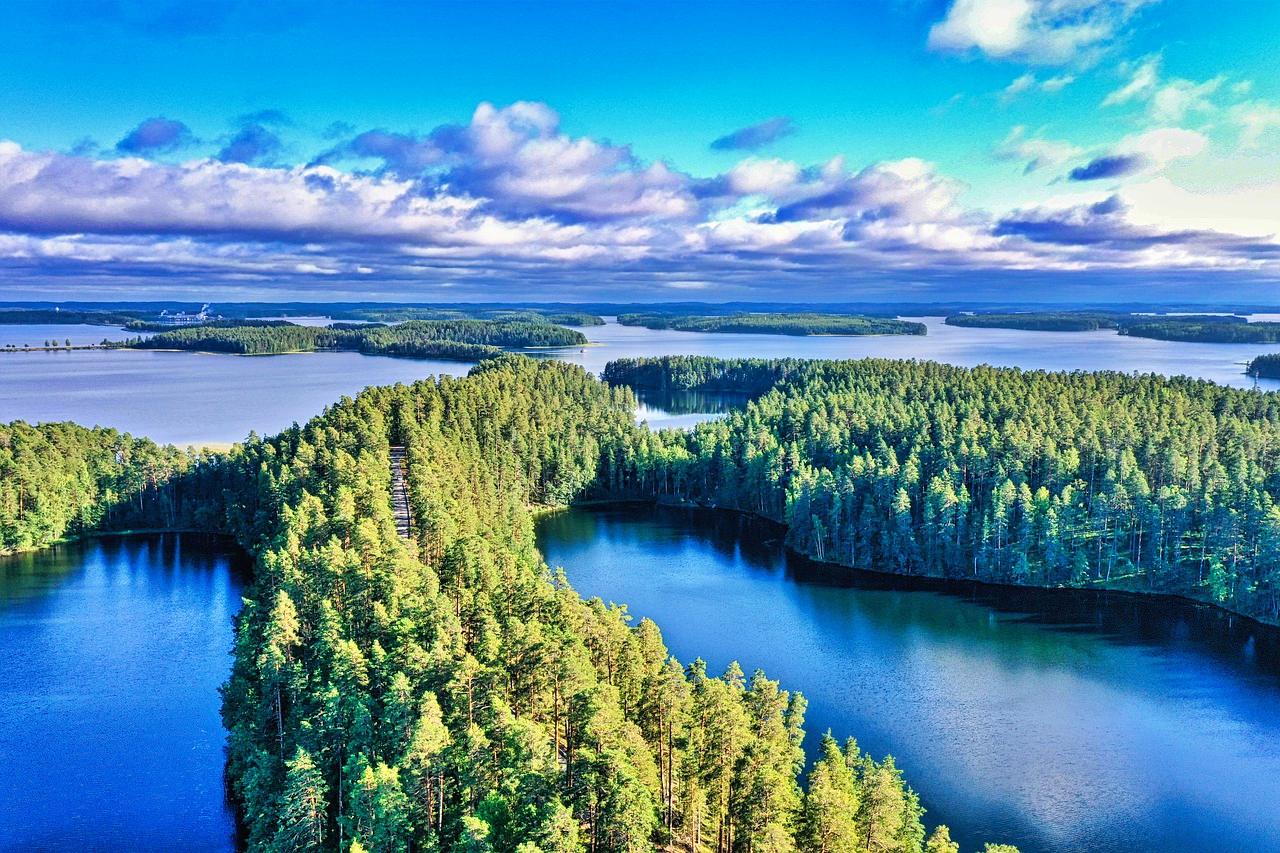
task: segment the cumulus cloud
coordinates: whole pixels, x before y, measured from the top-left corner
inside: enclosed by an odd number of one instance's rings
[[[964,204],[965,186],[925,160],[909,158],[852,166],[839,157],[811,166],[779,158],[748,157],[721,174],[700,178],[636,158],[626,146],[563,133],[558,115],[544,104],[518,103],[503,107],[482,103],[467,122],[418,134],[381,130],[353,133],[313,163],[285,166],[254,133],[267,125],[248,120],[216,156],[173,164],[141,157],[32,151],[0,141],[0,268],[55,269],[102,277],[198,273],[202,280],[285,280],[524,281],[543,276],[603,281],[629,276],[664,282],[778,280],[780,276],[930,275],[936,270],[1104,270],[1159,265],[1174,254],[1181,265],[1278,264],[1274,230],[1258,229],[1259,221],[1275,226],[1274,192],[1219,198],[1184,193],[1159,172],[1167,164],[1203,151],[1205,138],[1193,131],[1167,127],[1128,137],[1079,166],[1083,178],[1123,177],[1123,186],[1108,193],[1087,193],[998,216]],[[1017,127],[996,153],[1035,168],[1071,162],[1085,152]]]
[[[763,147],[795,132],[795,128],[790,117],[775,117],[754,125],[748,126],[716,139],[709,145],[712,149],[721,151],[754,150]]]
[[[991,58],[1017,60],[1041,64],[1061,64],[1076,58],[1086,51],[1102,47],[1111,42],[1146,0],[953,0],[944,19],[934,24],[929,33],[928,44],[931,49],[958,52],[977,51]]]
[[[195,139],[189,128],[183,122],[162,117],[154,117],[143,121],[117,142],[116,149],[121,152],[133,154],[168,153],[193,143]]]
[[[382,173],[417,180],[425,185],[476,198],[496,212],[517,216],[545,216],[568,222],[646,217],[678,217],[695,215],[697,207],[686,178],[661,163],[643,164],[626,148],[583,137],[572,138],[559,131],[559,115],[543,103],[519,102],[502,108],[484,102],[477,107],[468,125],[444,125],[423,136],[374,129],[360,134],[320,156],[318,163],[336,163],[348,158],[379,160]]]

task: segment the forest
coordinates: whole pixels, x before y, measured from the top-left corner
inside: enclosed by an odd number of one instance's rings
[[[374,389],[340,401],[311,422],[266,440],[254,437],[225,455],[197,458],[160,450],[171,466],[147,476],[147,462],[120,455],[130,440],[113,433],[60,425],[45,428],[63,444],[39,444],[22,425],[11,467],[48,469],[36,456],[70,444],[84,461],[68,464],[62,477],[96,482],[101,503],[117,478],[155,482],[153,504],[171,507],[170,527],[211,529],[234,535],[256,558],[253,582],[236,627],[233,671],[223,691],[229,778],[253,850],[464,851],[868,851],[947,853],[958,849],[943,826],[926,835],[921,805],[891,757],[875,761],[853,741],[824,736],[806,776],[803,748],[805,700],[757,671],[749,676],[736,663],[717,676],[697,660],[683,664],[669,656],[656,624],[632,621],[625,607],[580,599],[560,572],[548,570],[534,546],[533,511],[566,504],[600,487],[606,460],[622,458],[648,434],[632,422],[634,397],[566,364],[505,355],[476,366],[469,377]],[[388,456],[393,442],[407,447],[413,537],[398,537],[390,509]],[[47,504],[20,496],[19,524],[28,526]],[[40,486],[43,497],[68,490]]]
[[[731,375],[758,388],[773,374],[779,383],[742,410],[688,432],[647,433],[601,474],[610,490],[752,512],[786,524],[788,545],[819,560],[885,571],[1038,586],[1101,587],[1182,595],[1276,624],[1280,613],[1280,394],[1232,389],[1197,380],[1102,372],[1054,373],[888,360],[790,362],[672,358],[626,360],[609,366],[609,379],[652,387],[667,383],[718,382]]]
[[[1227,318],[1215,317],[1211,319],[1203,318],[1198,320],[1161,318],[1150,322],[1133,323],[1121,327],[1119,334],[1170,341],[1217,343],[1280,343],[1280,322],[1246,322],[1241,318]]]
[[[111,345],[139,349],[178,349],[256,355],[325,350],[352,350],[372,355],[476,361],[498,355],[505,348],[568,346],[585,344],[588,339],[580,332],[541,320],[413,320],[393,326],[342,324],[326,327],[301,326],[282,322],[225,325],[221,323],[176,329]]]
[[[960,327],[997,328],[1036,331],[1091,331],[1118,328],[1121,315],[1103,313],[1070,311],[1062,312],[974,313],[950,315],[943,320],[946,325]]]
[[[1280,353],[1271,353],[1258,356],[1251,360],[1246,369],[1247,374],[1256,378],[1280,378]]]
[[[617,316],[618,324],[656,329],[710,333],[748,333],[805,336],[810,335],[869,335],[892,334],[925,335],[928,331],[924,324],[883,317],[810,313],[773,313],[699,316],[662,313],[628,313]]]
[[[1059,331],[1074,332],[1103,330],[1117,330],[1122,334],[1173,340],[1209,340],[1201,337],[1179,337],[1179,335],[1227,335],[1229,339],[1230,332],[1220,333],[1219,327],[1243,325],[1249,322],[1246,317],[1230,314],[1163,314],[1159,315],[1115,312],[1073,311],[1028,311],[1024,312],[981,312],[950,315],[943,320],[945,324],[958,327],[999,328],[1032,331]],[[1180,328],[1184,325],[1191,327],[1211,327],[1197,331]]]

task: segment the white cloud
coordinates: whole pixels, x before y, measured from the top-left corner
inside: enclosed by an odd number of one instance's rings
[[[931,49],[963,52],[973,49],[995,59],[1015,59],[1041,64],[1061,64],[1079,57],[1083,52],[1104,46],[1116,37],[1122,27],[1147,0],[954,0],[943,20],[934,24],[929,33],[928,44]]]
[[[1135,99],[1148,97],[1154,90],[1159,78],[1160,57],[1152,55],[1135,67],[1129,80],[1124,85],[1108,94],[1102,102],[1102,106],[1111,106],[1126,103]]]
[[[1280,106],[1260,100],[1242,103],[1233,106],[1229,113],[1230,119],[1240,127],[1239,139],[1241,147],[1247,149],[1256,149],[1261,147],[1264,137],[1268,132],[1280,129]]]
[[[1142,156],[1155,169],[1161,169],[1175,160],[1197,156],[1208,146],[1208,139],[1199,132],[1180,128],[1170,127],[1155,129],[1125,137],[1116,146],[1116,153]]]
[[[1215,107],[1209,99],[1221,86],[1226,79],[1220,76],[1201,83],[1183,79],[1174,79],[1154,92],[1149,107],[1150,116],[1157,121],[1166,122],[1180,122],[1191,111],[1210,111]]]
[[[1146,103],[1148,114],[1155,122],[1168,123],[1182,121],[1189,113],[1210,111],[1215,108],[1210,97],[1220,90],[1227,78],[1220,75],[1202,83],[1180,78],[1173,78],[1162,84],[1160,78],[1160,56],[1150,56],[1134,68],[1129,79],[1124,85],[1108,94],[1101,103],[1104,107],[1124,104],[1136,101]]]
[[[1079,156],[1083,153],[1082,149],[1066,141],[1051,140],[1036,136],[1028,136],[1024,125],[1014,127],[994,151],[998,159],[1017,161],[1024,163],[1024,174],[1029,174],[1047,166],[1057,166]]]
[[[1011,102],[1020,96],[1034,89],[1051,94],[1060,91],[1075,81],[1075,75],[1065,74],[1039,80],[1034,73],[1027,72],[1012,81],[1000,94],[1000,101],[1006,104]]]

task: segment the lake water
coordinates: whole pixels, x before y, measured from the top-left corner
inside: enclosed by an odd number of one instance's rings
[[[251,429],[266,435],[307,419],[343,395],[352,395],[369,385],[415,381],[435,374],[463,375],[471,366],[457,362],[396,359],[349,353],[323,353],[252,357],[190,353],[114,350],[0,354],[0,422],[66,420],[114,427],[181,446],[229,443],[243,439]],[[608,361],[623,357],[686,354],[739,357],[857,358],[870,356],[930,359],[961,365],[990,364],[1054,370],[1105,369],[1191,375],[1234,386],[1280,390],[1280,380],[1253,381],[1243,374],[1243,363],[1263,352],[1280,351],[1280,346],[1178,343],[1123,337],[1110,332],[1053,333],[949,327],[936,318],[920,318],[929,328],[928,336],[816,337],[688,333],[619,326],[615,323],[583,329],[594,345],[539,351],[531,354],[579,363],[597,375]],[[0,326],[0,342],[41,344],[46,338],[87,343],[128,336],[122,330],[95,326]],[[669,409],[653,396],[644,397],[638,416],[655,427],[686,427],[724,410],[714,395],[703,395],[701,413],[682,404]],[[303,321],[322,324],[328,318],[314,317]]]
[[[974,586],[949,587],[824,566],[784,552],[775,527],[735,515],[635,506],[576,509],[539,520],[539,545],[550,564],[561,565],[580,594],[628,603],[631,614],[656,620],[670,649],[684,664],[701,655],[716,673],[736,658],[748,673],[758,667],[809,698],[806,744],[811,750],[824,730],[855,737],[877,758],[892,753],[928,809],[927,824],[947,823],[967,851],[988,840],[1015,843],[1030,851],[1280,851],[1280,647],[1276,632],[1208,608],[1163,599]]]
[[[230,672],[233,616],[240,607],[244,566],[239,553],[213,539],[172,536],[103,538],[0,559],[0,754],[0,850],[232,850],[236,826],[223,787],[224,741],[218,688]]]

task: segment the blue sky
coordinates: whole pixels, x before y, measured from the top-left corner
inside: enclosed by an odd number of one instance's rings
[[[1280,37],[1280,6],[1258,0],[1224,4],[1184,0],[869,0],[863,2],[402,4],[48,1],[9,4],[0,42],[0,299],[210,294],[239,298],[829,299],[1098,297],[1280,300],[1280,76],[1273,54]]]

